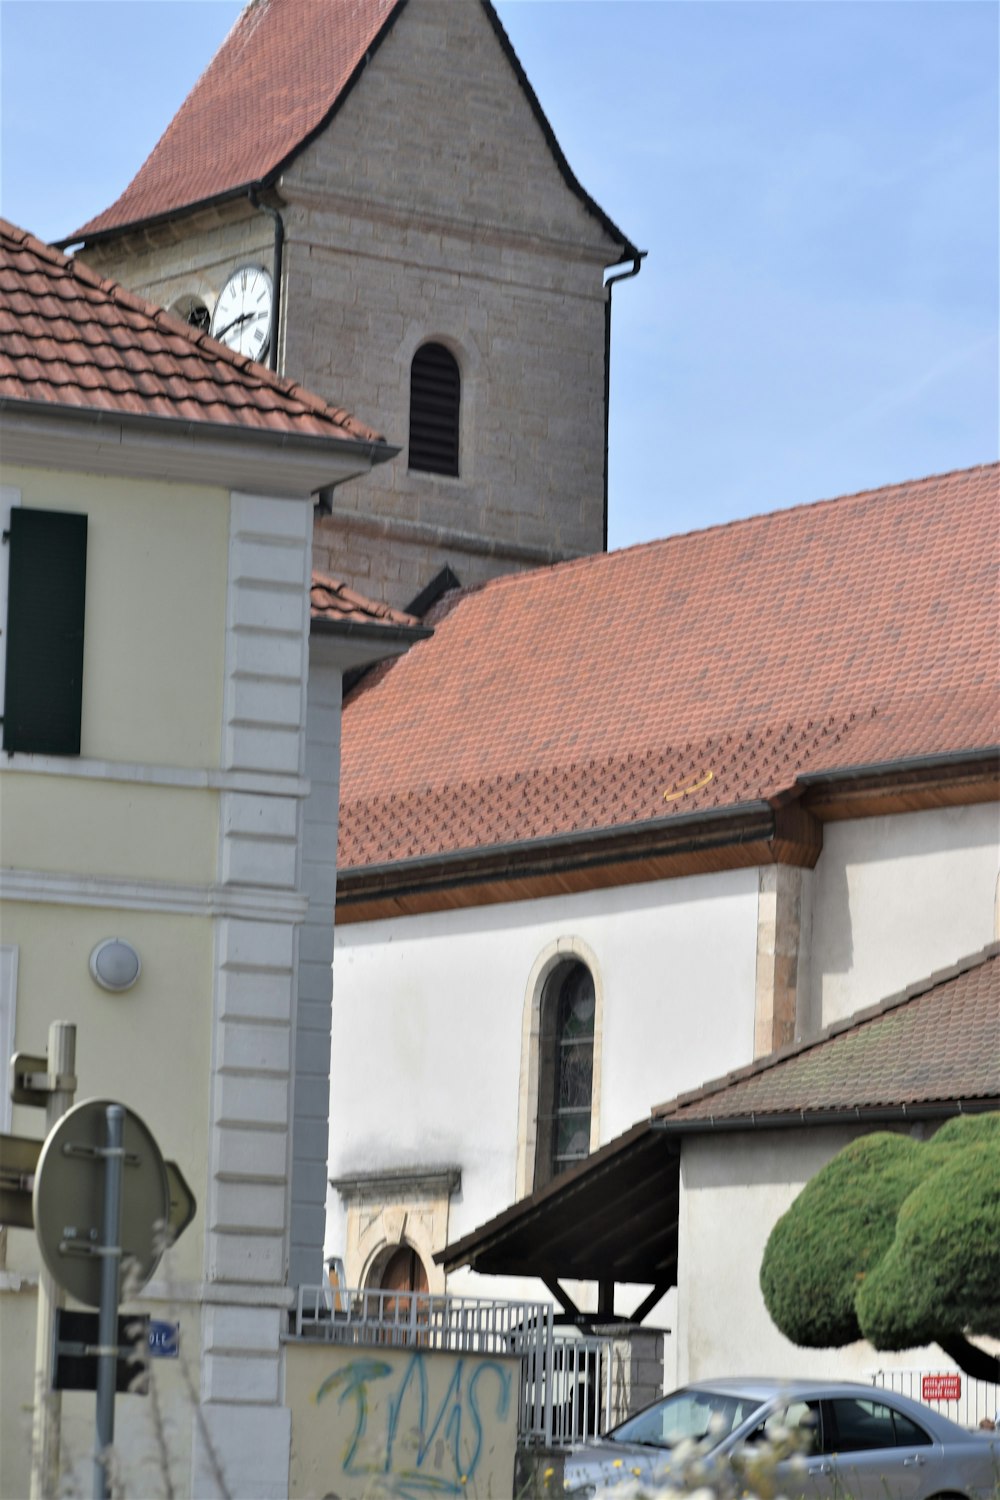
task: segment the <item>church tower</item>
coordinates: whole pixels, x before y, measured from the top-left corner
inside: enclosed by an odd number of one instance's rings
[[[606,546],[606,457],[609,301],[605,268],[640,264],[640,253],[576,181],[489,0],[252,0],[137,175],[118,200],[65,241],[102,275],[112,277],[368,421],[399,452],[367,476],[320,498],[314,537],[314,565],[394,607],[424,609],[454,578],[465,584],[599,550]]]

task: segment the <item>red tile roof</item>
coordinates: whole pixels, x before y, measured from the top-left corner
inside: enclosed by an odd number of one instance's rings
[[[432,638],[362,685],[344,707],[340,865],[344,869],[656,820],[780,797],[805,774],[988,748],[998,741],[1000,467],[993,465],[866,492],[498,580],[443,602]]]
[[[327,125],[404,6],[394,0],[251,0],[142,167],[116,202],[79,229],[63,243],[70,244],[232,196],[273,181],[283,167]],[[483,0],[483,7],[533,111],[566,184],[620,247],[623,259],[639,254],[635,247],[580,185],[568,164],[492,5]]]
[[[78,230],[73,240],[144,221],[263,182],[323,124],[397,5],[397,0],[252,0],[131,183],[117,201]]]
[[[1000,1099],[1000,944],[992,944],[986,951],[828,1027],[814,1039],[792,1046],[653,1109],[652,1118],[680,1127],[701,1122],[712,1126],[749,1122],[766,1127],[771,1117],[926,1107],[961,1101],[967,1106]]]
[[[386,625],[397,626],[407,629],[422,630],[422,623],[412,616],[382,603],[367,598],[341,581],[313,571],[311,586],[311,613],[313,621],[322,620],[343,624]]]
[[[262,432],[372,444],[383,442],[378,434],[349,414],[228,349],[114,283],[98,277],[81,262],[67,259],[35,238],[0,219],[0,399],[7,403],[35,403],[146,418],[168,418]]]

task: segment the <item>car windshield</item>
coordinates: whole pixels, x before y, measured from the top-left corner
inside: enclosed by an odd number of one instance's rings
[[[714,1447],[739,1427],[765,1404],[759,1399],[726,1393],[703,1390],[681,1390],[630,1418],[607,1434],[610,1440],[670,1449],[687,1439],[699,1442],[709,1440]]]

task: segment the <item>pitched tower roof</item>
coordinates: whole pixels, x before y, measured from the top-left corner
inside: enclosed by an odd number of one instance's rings
[[[407,4],[407,0],[250,0],[223,44],[128,187],[115,202],[60,243],[92,241],[124,229],[245,194],[249,189],[267,187],[299,152],[330,123]],[[568,186],[622,250],[622,259],[637,256],[638,251],[576,180],[489,0],[480,0]]]

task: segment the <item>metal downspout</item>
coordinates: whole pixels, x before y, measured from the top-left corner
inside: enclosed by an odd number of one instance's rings
[[[603,487],[603,529],[602,550],[606,553],[608,546],[609,477],[610,375],[612,288],[615,283],[637,275],[648,252],[637,252],[633,260],[631,268],[607,279],[604,284],[608,292],[605,304],[605,359],[604,382],[604,464]]]
[[[273,207],[260,201],[256,189],[251,188],[247,194],[253,207],[270,215],[274,221],[274,244],[272,273],[273,299],[272,334],[268,353],[267,366],[277,373],[281,306],[281,287],[284,233],[284,224],[280,213]]]

